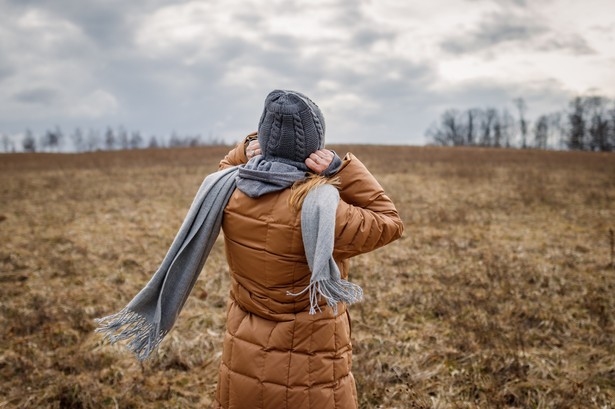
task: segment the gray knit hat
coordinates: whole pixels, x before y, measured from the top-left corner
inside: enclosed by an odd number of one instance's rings
[[[263,111],[258,128],[258,140],[265,159],[291,164],[301,169],[305,168],[304,160],[312,153],[325,147],[325,124],[323,115],[318,106],[307,97],[299,92],[287,90],[273,90],[266,98]]]

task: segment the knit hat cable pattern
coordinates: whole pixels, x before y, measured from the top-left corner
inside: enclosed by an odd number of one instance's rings
[[[258,138],[261,149],[266,160],[274,160],[296,166],[298,168],[306,170],[304,162],[314,151],[324,148],[325,140],[325,122],[321,111],[317,105],[307,97],[299,92],[286,90],[274,90],[267,96],[258,129]]]

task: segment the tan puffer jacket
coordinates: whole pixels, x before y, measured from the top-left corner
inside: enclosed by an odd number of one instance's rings
[[[227,328],[223,348],[216,399],[219,408],[326,409],[331,408],[344,409],[357,407],[356,387],[351,371],[352,348],[350,339],[351,325],[347,308],[340,303],[336,317],[323,301],[323,313],[309,314],[308,293],[298,297],[288,296],[286,291],[299,292],[309,284],[310,273],[305,256],[301,233],[300,212],[291,211],[288,205],[289,189],[252,199],[236,189],[225,209],[222,227],[232,284],[227,316]],[[338,174],[341,180],[340,201],[337,209],[334,257],[344,278],[348,278],[348,258],[380,247],[400,237],[404,227],[393,204],[375,179],[357,158],[348,153]],[[220,164],[220,168],[246,163],[244,143],[240,143]]]

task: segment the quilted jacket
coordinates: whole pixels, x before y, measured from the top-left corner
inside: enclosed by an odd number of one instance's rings
[[[305,257],[301,233],[300,213],[288,207],[289,189],[252,199],[236,189],[225,209],[222,226],[231,279],[226,328],[216,396],[217,408],[328,409],[357,409],[356,385],[351,370],[352,353],[350,316],[346,307],[340,303],[336,317],[322,301],[322,312],[310,316],[308,294],[297,297],[287,295],[287,291],[298,292],[308,286],[311,274]],[[334,255],[344,279],[348,277],[348,259],[384,245],[400,237],[403,231],[403,224],[394,205],[368,170],[353,154],[347,154],[338,175],[341,181],[340,200],[337,210]],[[238,165],[247,161],[242,141],[220,163],[220,168]]]

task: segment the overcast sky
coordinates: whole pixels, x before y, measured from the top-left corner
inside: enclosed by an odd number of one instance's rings
[[[106,125],[141,130],[144,134],[199,133],[236,141],[256,128],[266,94],[274,88],[293,89],[306,93],[322,108],[326,120],[328,142],[423,144],[425,131],[446,108],[513,107],[512,99],[524,96],[531,117],[566,107],[570,97],[595,93],[615,98],[615,1],[611,0],[458,0],[407,1],[403,0],[237,0],[169,1],[0,0],[0,132],[18,133],[28,127],[38,133],[59,124],[66,132],[76,127],[104,129]]]

